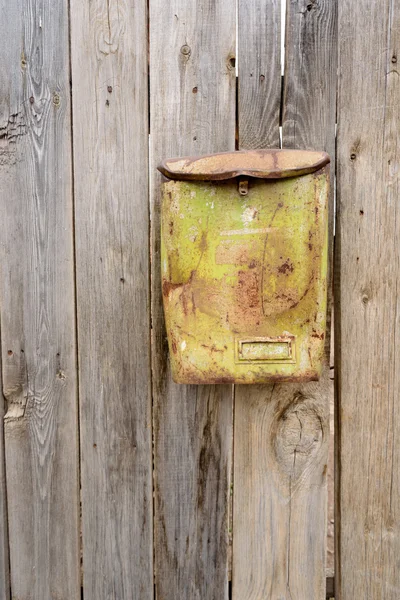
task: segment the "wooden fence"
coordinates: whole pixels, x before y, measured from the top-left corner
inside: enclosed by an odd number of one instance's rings
[[[161,177],[155,169],[160,158],[247,148],[289,147],[328,150],[336,173],[337,202],[334,272],[336,363],[336,600],[398,600],[400,596],[400,360],[399,254],[400,92],[400,0],[288,0],[284,22],[278,0],[191,0],[0,0],[0,260],[2,379],[4,401],[0,407],[0,535],[0,600],[277,600],[323,600],[326,595],[326,524],[329,403],[333,393],[329,367],[329,339],[323,376],[319,383],[262,386],[181,386],[171,382],[161,303],[159,217]],[[285,27],[284,78],[281,69],[281,28]],[[333,248],[333,193],[330,227]]]

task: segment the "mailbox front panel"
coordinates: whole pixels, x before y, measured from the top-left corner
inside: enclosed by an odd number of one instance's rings
[[[280,179],[246,178],[246,195],[241,195],[238,178],[225,181],[168,181],[164,183],[161,242],[163,299],[173,378],[177,383],[259,383],[318,379],[323,355],[326,322],[327,228],[327,207],[329,176],[329,164],[313,173]]]

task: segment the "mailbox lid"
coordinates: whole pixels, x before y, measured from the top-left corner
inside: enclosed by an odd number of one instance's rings
[[[197,157],[184,157],[167,159],[158,166],[158,170],[168,178],[175,180],[206,181],[221,181],[243,176],[264,179],[283,179],[313,173],[319,170],[330,162],[329,155],[324,152],[303,150],[281,149],[241,151],[219,153]]]

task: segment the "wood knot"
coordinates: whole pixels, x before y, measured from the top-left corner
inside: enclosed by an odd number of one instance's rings
[[[189,45],[185,44],[181,47],[180,52],[185,56],[189,56],[191,53],[191,49]]]
[[[372,295],[372,291],[370,286],[366,286],[365,288],[361,289],[361,300],[364,305],[366,305],[370,302]]]
[[[290,477],[292,483],[299,479],[302,473],[312,464],[320,449],[324,438],[323,418],[320,413],[318,405],[313,398],[305,396],[301,393],[297,393],[292,400],[276,418],[273,444],[276,459],[280,467],[280,471]]]

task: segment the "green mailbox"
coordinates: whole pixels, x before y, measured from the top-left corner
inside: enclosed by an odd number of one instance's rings
[[[235,383],[239,384],[317,380],[321,370],[326,323],[327,274],[327,235],[329,180],[329,156],[322,152],[291,150],[259,150],[224,153],[200,157],[176,158],[167,160],[158,168],[164,175],[161,215],[161,260],[164,310],[174,382],[191,384]]]

